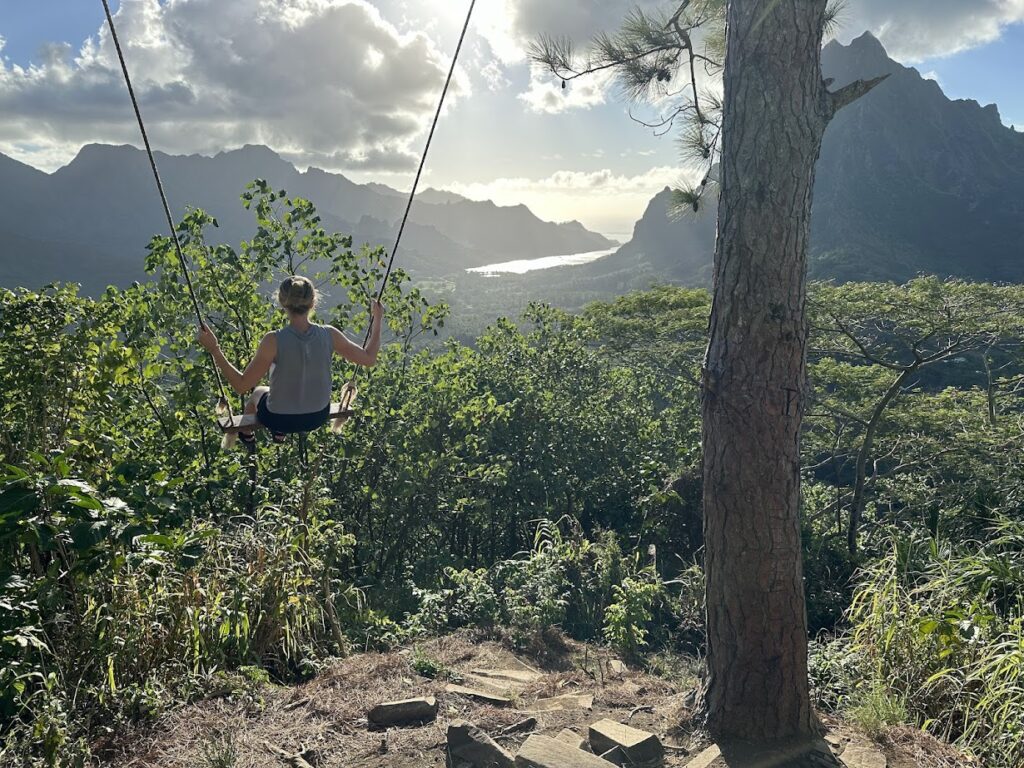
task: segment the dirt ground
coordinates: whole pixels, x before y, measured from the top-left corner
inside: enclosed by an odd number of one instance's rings
[[[588,724],[607,717],[659,735],[667,749],[666,768],[682,768],[708,743],[705,734],[689,726],[696,678],[683,660],[671,666],[671,674],[631,668],[621,675],[609,671],[610,654],[570,642],[545,646],[539,654],[514,654],[497,642],[480,640],[468,632],[421,643],[417,648],[388,653],[362,653],[337,662],[313,681],[293,687],[265,686],[188,706],[169,714],[104,764],[121,768],[265,768],[289,764],[274,748],[289,754],[300,753],[315,768],[431,768],[445,766],[446,726],[455,719],[467,720],[482,728],[513,754],[531,732],[555,736],[564,727],[586,736]],[[968,764],[951,748],[912,730],[892,732],[882,745],[892,768],[962,768]],[[379,729],[368,726],[367,711],[380,702],[434,695],[440,703],[436,720],[416,726]],[[570,708],[563,711],[537,711],[537,701],[569,694],[592,694],[592,709]],[[506,706],[488,705],[444,689],[449,682],[504,695],[512,701]],[[488,680],[473,673],[478,670],[523,670],[530,682]],[[432,680],[415,673],[412,662],[427,659],[442,666],[441,674]],[[838,721],[829,721],[834,737],[864,739]],[[530,717],[537,718],[532,729],[504,731]]]

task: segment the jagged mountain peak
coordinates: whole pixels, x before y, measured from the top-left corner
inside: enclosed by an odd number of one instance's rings
[[[825,136],[816,175],[809,258],[812,276],[842,280],[906,280],[920,273],[995,281],[1024,282],[1024,136],[1002,125],[996,105],[984,107],[971,100],[954,101],[945,96],[938,83],[892,60],[875,37],[868,33],[846,45],[831,42],[822,53],[823,76],[835,78],[834,89],[854,80],[892,74],[886,82],[835,116]],[[664,279],[693,284],[708,284],[714,243],[697,218],[672,221],[665,208],[667,190],[656,196],[635,229],[633,241],[593,266],[613,275],[625,267],[650,269]],[[712,204],[702,215],[705,224],[716,219]]]
[[[854,38],[848,44],[843,44],[837,39],[833,39],[824,46],[824,52],[826,56],[836,55],[839,51],[846,51],[851,55],[855,55],[864,60],[875,59],[879,61],[892,61],[880,40],[870,31],[866,31],[859,36]]]
[[[890,58],[887,51],[881,41],[869,30],[864,32],[849,43],[848,47],[866,56],[875,56],[879,58],[888,59]]]
[[[822,65],[825,76],[835,79],[835,87],[840,87],[860,78],[872,78],[884,75],[890,75],[910,70],[891,58],[879,40],[868,31],[845,46],[834,40],[824,47],[822,54]]]

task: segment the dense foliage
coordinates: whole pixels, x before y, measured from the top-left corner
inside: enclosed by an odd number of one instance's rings
[[[498,321],[466,343],[423,344],[445,323],[446,307],[430,305],[398,272],[387,294],[390,338],[378,367],[360,377],[359,414],[343,435],[311,434],[307,446],[262,444],[256,458],[221,451],[212,415],[216,391],[207,361],[193,347],[195,321],[167,238],[155,238],[146,257],[153,280],[90,301],[66,286],[0,292],[0,756],[5,765],[84,764],[131,722],[145,722],[176,703],[229,690],[266,674],[278,682],[303,678],[332,656],[467,625],[525,644],[554,627],[636,658],[657,647],[699,653],[702,641],[699,384],[709,302],[704,291],[662,287],[586,307],[574,316],[543,305],[529,305],[518,322]],[[904,285],[819,285],[813,293],[813,407],[805,438],[805,553],[811,625],[821,636],[814,658],[819,702],[886,722],[903,718],[974,747],[998,767],[1020,764],[1024,707],[1022,613],[1020,341],[1024,336],[1024,289],[923,279]],[[365,326],[367,297],[381,274],[382,253],[323,230],[313,206],[257,181],[242,198],[256,219],[254,237],[237,248],[206,245],[214,219],[194,210],[179,227],[209,316],[230,358],[245,361],[263,332],[280,323],[267,289],[284,273],[313,274],[331,299],[327,319],[357,334]],[[337,385],[353,372],[337,369]]]

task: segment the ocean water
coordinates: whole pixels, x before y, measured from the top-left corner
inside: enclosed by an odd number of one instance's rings
[[[517,260],[487,265],[480,267],[468,269],[468,272],[492,276],[503,274],[522,274],[537,270],[549,269],[554,267],[580,265],[592,262],[602,257],[614,253],[621,246],[617,246],[613,248],[576,254],[551,256],[534,259]]]

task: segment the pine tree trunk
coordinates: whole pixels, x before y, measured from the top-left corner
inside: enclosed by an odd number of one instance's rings
[[[810,703],[807,667],[807,633],[799,519],[800,437],[806,390],[806,263],[814,171],[824,133],[833,108],[821,76],[820,57],[825,0],[733,0],[729,1],[721,169],[721,193],[710,343],[706,359],[703,403],[704,495],[707,588],[708,678],[703,700],[709,729],[717,739],[767,742],[813,736],[817,727]]]

